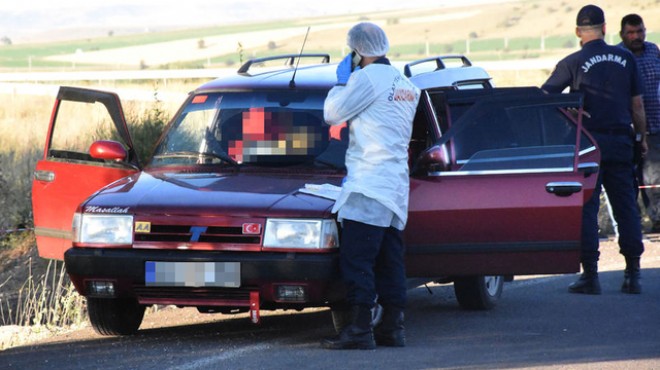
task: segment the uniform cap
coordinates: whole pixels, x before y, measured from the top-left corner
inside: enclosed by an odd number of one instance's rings
[[[347,37],[347,43],[350,48],[358,52],[360,55],[368,57],[374,57],[385,56],[389,49],[389,43],[386,34],[380,27],[375,24],[367,22],[361,22],[352,27],[349,31]]]
[[[593,26],[600,25],[605,23],[604,13],[602,9],[597,6],[593,5],[587,5],[582,7],[578,13],[576,21],[576,26]]]

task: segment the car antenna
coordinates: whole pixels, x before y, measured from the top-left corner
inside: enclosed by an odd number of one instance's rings
[[[300,50],[300,52],[293,74],[291,81],[289,83],[289,87],[291,88],[295,88],[295,78],[299,63],[302,56],[303,51],[309,32],[311,27],[309,26],[308,26],[304,40]]]

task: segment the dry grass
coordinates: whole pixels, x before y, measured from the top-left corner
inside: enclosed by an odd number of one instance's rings
[[[56,327],[61,327],[81,323],[84,319],[84,300],[75,291],[66,274],[63,263],[59,261],[45,260],[38,257],[34,245],[34,237],[31,232],[13,233],[8,238],[11,249],[0,249],[1,262],[0,267],[0,325],[6,326],[10,325]]]
[[[48,327],[63,327],[79,323],[85,320],[84,298],[77,294],[65,271],[63,263],[50,259],[45,274],[36,276],[32,271],[32,260],[28,267],[29,277],[15,295],[10,295],[0,302],[0,319],[3,325],[18,325],[25,326],[42,325]]]
[[[77,294],[68,278],[61,262],[49,261],[38,258],[34,244],[34,237],[31,232],[13,233],[9,238],[12,249],[0,249],[0,350],[27,343],[48,336],[65,328],[76,327],[85,321],[85,312],[84,298]]]
[[[495,85],[500,87],[511,86],[539,86],[543,84],[549,76],[551,71],[547,70],[497,70],[493,71],[488,71]]]
[[[44,328],[36,334],[81,323],[86,317],[84,298],[77,294],[66,273],[62,262],[44,260],[37,256],[34,236],[31,231],[6,233],[8,229],[30,228],[32,224],[31,200],[31,186],[32,176],[37,160],[42,157],[54,98],[50,96],[31,96],[15,94],[0,96],[0,207],[3,211],[0,215],[0,328],[9,335],[0,335],[0,349],[22,343],[26,332],[15,327],[31,327],[29,335],[35,334],[33,328]],[[160,102],[154,101],[130,101],[125,104],[124,109],[136,146],[146,148],[138,153],[144,157],[179,103]],[[82,135],[97,118],[88,117],[71,126],[64,139],[73,142],[90,140]],[[118,88],[132,89],[136,86],[149,89],[148,84],[122,86]],[[114,90],[103,86],[87,86],[104,90]]]
[[[43,146],[50,117],[54,101],[54,97],[46,96],[31,96],[15,94],[1,94],[0,99],[0,152],[17,151],[33,146]]]

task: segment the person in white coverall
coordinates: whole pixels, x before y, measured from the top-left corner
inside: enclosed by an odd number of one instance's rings
[[[375,24],[364,22],[351,27],[346,41],[352,50],[337,67],[337,85],[330,90],[324,104],[324,118],[329,125],[336,125],[349,122],[349,144],[346,154],[347,177],[333,209],[342,225],[342,235],[340,251],[340,272],[347,289],[347,300],[351,310],[351,321],[336,338],[326,339],[322,342],[323,347],[333,349],[372,349],[379,345],[403,347],[405,343],[403,316],[406,300],[404,257],[402,233],[407,221],[409,189],[408,148],[412,130],[412,124],[421,91],[396,69],[385,56],[389,48],[388,40],[383,30]],[[375,328],[371,328],[371,310],[377,299],[384,309],[382,322]]]

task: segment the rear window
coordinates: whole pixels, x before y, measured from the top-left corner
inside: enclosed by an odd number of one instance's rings
[[[185,164],[218,164],[278,166],[283,165],[301,165],[343,167],[347,138],[345,127],[331,127],[323,121],[323,102],[328,92],[322,91],[279,91],[240,92],[201,94],[194,96],[175,119],[157,148],[151,164],[156,165]]]

